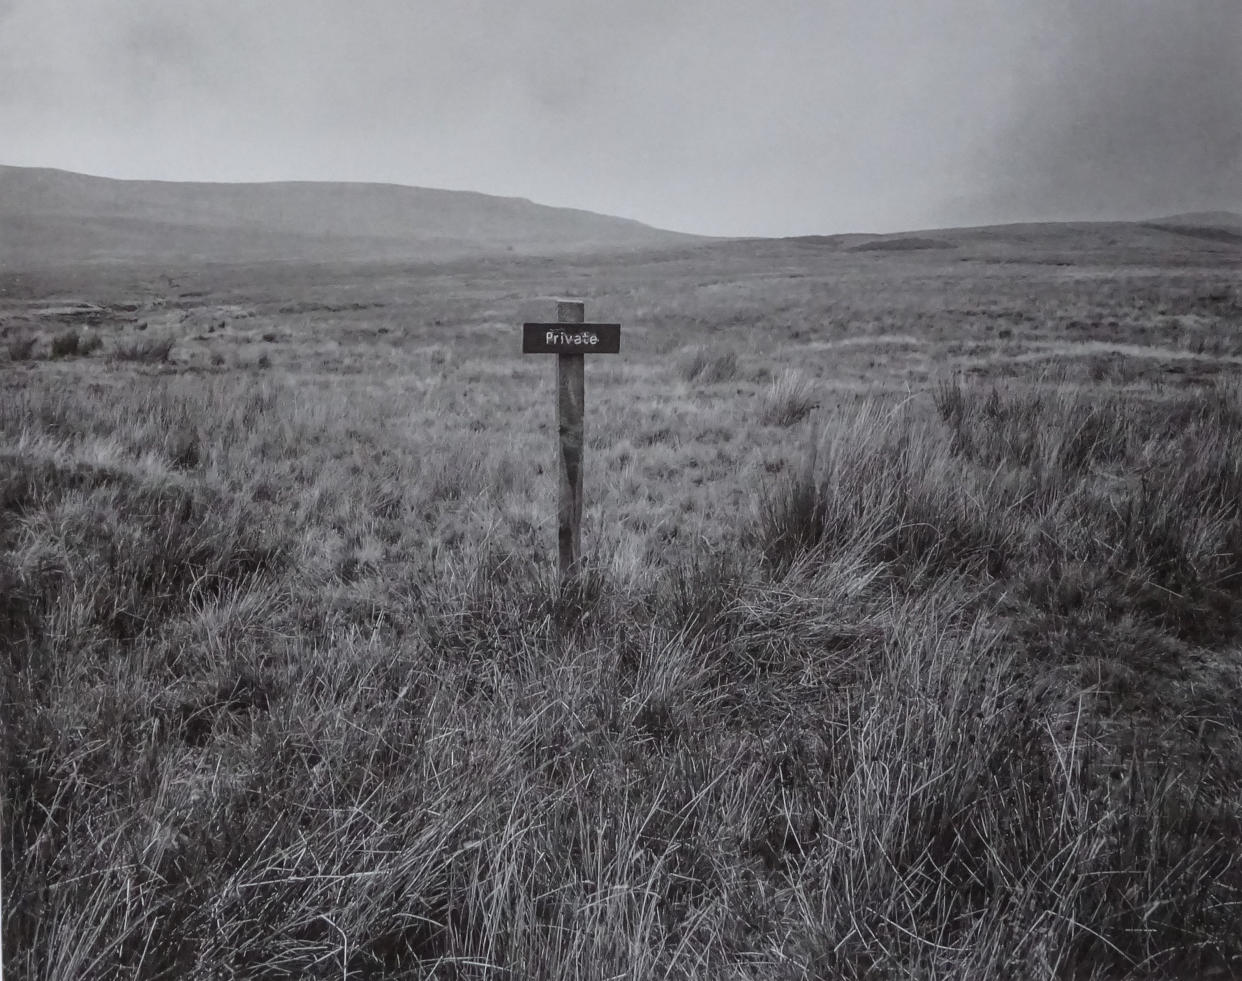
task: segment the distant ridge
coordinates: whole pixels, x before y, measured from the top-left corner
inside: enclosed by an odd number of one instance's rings
[[[59,170],[0,165],[0,271],[82,264],[168,264],[282,262],[393,261],[432,262],[491,256],[552,256],[681,248],[715,243],[728,251],[780,247],[873,254],[877,260],[903,253],[952,251],[962,260],[1012,251],[1048,254],[1134,249],[1156,253],[1181,250],[1229,257],[1242,247],[1242,215],[1231,211],[1192,212],[1139,221],[1045,221],[893,232],[722,239],[661,230],[632,220],[470,191],[451,191],[383,183],[325,182],[218,183],[116,180]]]
[[[1242,245],[1242,215],[1226,211],[1184,213],[1143,223],[1144,227],[1211,242],[1233,245]]]
[[[678,246],[701,241],[699,237],[657,229],[632,220],[474,192],[439,190],[391,184],[314,182],[212,183],[119,180],[50,169],[0,166],[0,264],[11,268],[85,262],[431,260],[495,254],[547,255]]]
[[[1031,253],[1056,253],[1103,252],[1120,249],[1134,249],[1157,253],[1188,249],[1229,254],[1242,245],[1242,216],[1228,211],[1184,214],[1144,221],[1038,221],[886,233],[789,236],[781,241],[808,248],[856,253],[895,253],[958,249],[970,254],[995,254],[998,250],[1017,249]]]
[[[850,249],[855,252],[874,251],[914,251],[928,249],[940,249],[955,248],[954,244],[945,240],[916,236],[907,236],[903,235],[879,239],[854,246]]]
[[[1149,220],[1148,224],[1211,227],[1242,230],[1242,214],[1229,211],[1209,211],[1205,212],[1189,212]]]

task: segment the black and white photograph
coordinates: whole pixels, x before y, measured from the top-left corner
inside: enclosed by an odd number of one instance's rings
[[[1242,978],[1242,1],[1229,0],[0,0],[0,981],[1224,981]]]

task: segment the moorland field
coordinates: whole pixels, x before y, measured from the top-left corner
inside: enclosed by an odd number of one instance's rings
[[[0,652],[3,656],[3,938],[6,978],[1128,978],[1242,976],[1242,295],[1237,273],[1242,233],[1213,223],[1010,226],[889,236],[690,242],[562,256],[491,254],[432,261],[58,262],[0,270]],[[556,588],[554,359],[519,355],[520,323],[553,317],[557,298],[584,299],[588,320],[622,322],[622,354],[587,359],[586,571],[570,590]]]

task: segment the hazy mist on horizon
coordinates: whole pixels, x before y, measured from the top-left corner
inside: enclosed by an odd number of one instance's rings
[[[58,168],[111,177],[175,180],[355,180],[478,191],[633,218],[659,227],[717,235],[773,235],[896,230],[1005,221],[1141,217],[1195,210],[1242,209],[1242,4],[1235,0],[951,0],[916,6],[895,0],[804,2],[534,0],[522,5],[466,0],[444,5],[393,0],[270,0],[260,5],[231,0],[0,0],[0,163]]]

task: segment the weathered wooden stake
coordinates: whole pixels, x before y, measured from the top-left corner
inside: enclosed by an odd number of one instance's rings
[[[562,588],[578,574],[581,555],[581,527],[583,507],[584,433],[584,354],[614,354],[620,351],[620,324],[584,323],[584,303],[560,301],[557,305],[557,321],[553,323],[523,323],[522,351],[526,354],[557,354],[557,419],[559,439],[558,549]]]
[[[559,481],[558,532],[559,567],[562,585],[576,575],[581,555],[581,527],[583,504],[584,411],[584,355],[580,353],[559,353],[557,357],[557,418],[560,452]],[[583,302],[557,302],[557,322],[563,324],[584,324],[585,311]]]

